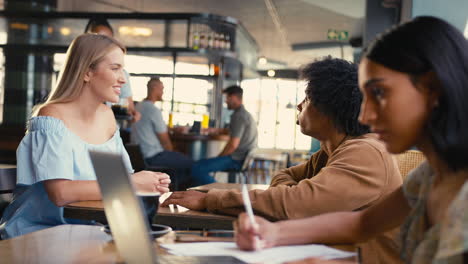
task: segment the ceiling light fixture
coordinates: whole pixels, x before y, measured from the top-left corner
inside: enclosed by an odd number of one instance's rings
[[[126,26],[122,26],[120,27],[119,28],[119,32],[121,35],[138,36],[148,37],[152,35],[152,29],[145,27],[140,27]]]
[[[70,35],[71,31],[71,29],[67,27],[63,27],[60,29],[60,33],[65,36],[66,36]]]
[[[268,61],[265,56],[260,56],[258,59],[258,64],[262,65],[266,65]]]

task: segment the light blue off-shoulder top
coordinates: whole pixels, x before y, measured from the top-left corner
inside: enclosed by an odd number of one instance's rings
[[[0,222],[0,234],[3,239],[14,237],[42,229],[62,224],[91,223],[83,221],[63,218],[63,207],[58,207],[50,201],[43,185],[43,181],[54,179],[83,180],[96,180],[96,176],[92,166],[88,151],[92,150],[122,153],[127,170],[131,173],[133,172],[129,157],[124,147],[118,129],[110,139],[102,144],[90,144],[84,141],[80,137],[69,130],[61,120],[47,116],[32,117],[28,125],[28,132],[22,140],[17,150],[17,185],[13,195],[13,201],[6,209]]]

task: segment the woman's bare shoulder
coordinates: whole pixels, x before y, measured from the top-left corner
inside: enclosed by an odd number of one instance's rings
[[[62,119],[64,113],[63,112],[63,105],[59,104],[49,104],[40,108],[39,112],[38,112],[37,116],[47,116],[56,117],[54,118]]]
[[[115,119],[113,112],[110,107],[104,104],[103,103],[101,107],[100,105],[99,112],[101,113],[100,118],[101,121],[102,119],[103,124],[106,124],[106,126],[112,134],[113,133],[114,133],[117,127]]]
[[[98,112],[99,112],[101,117],[108,119],[108,118],[112,117],[112,119],[114,119],[114,115],[113,112],[110,107],[104,104],[103,104],[99,106]]]

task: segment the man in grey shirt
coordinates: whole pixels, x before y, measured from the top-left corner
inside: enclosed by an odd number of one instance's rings
[[[147,84],[147,97],[142,101],[136,105],[136,110],[141,113],[141,119],[132,125],[131,139],[132,143],[138,144],[140,148],[146,163],[151,166],[164,166],[174,170],[176,173],[170,177],[180,186],[187,185],[190,179],[190,170],[193,163],[192,159],[181,153],[173,151],[172,143],[169,136],[167,127],[163,120],[161,111],[154,105],[156,101],[161,101],[163,93],[164,87],[163,83],[157,78],[151,78]]]
[[[230,138],[226,145],[220,154],[215,158],[201,160],[195,163],[192,168],[192,183],[196,186],[212,183],[215,181],[213,177],[209,175],[210,172],[227,170],[230,169],[240,169],[243,161],[249,151],[257,147],[257,125],[251,114],[247,112],[242,102],[243,91],[241,87],[237,86],[230,86],[223,91],[226,96],[226,103],[229,110],[234,110],[230,120]]]

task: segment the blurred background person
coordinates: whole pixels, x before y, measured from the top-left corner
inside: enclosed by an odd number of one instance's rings
[[[252,116],[245,108],[243,104],[243,89],[238,86],[230,86],[222,91],[226,95],[225,100],[228,109],[234,111],[230,118],[229,131],[230,138],[221,153],[216,158],[203,159],[195,163],[192,168],[192,175],[193,185],[195,186],[207,184],[215,182],[214,178],[210,176],[210,172],[229,170],[240,170],[243,162],[249,152],[257,147],[257,139],[258,135],[256,123]]]
[[[130,81],[130,76],[128,72],[124,69],[123,71],[126,82],[123,85],[121,89],[121,93],[119,97],[122,99],[126,99],[125,101],[127,108],[128,114],[132,116],[134,122],[139,120],[141,116],[139,112],[135,110],[135,107],[132,96],[132,91]],[[102,19],[94,18],[90,19],[85,29],[85,33],[93,33],[105,35],[109,37],[114,37],[114,33],[113,29],[107,20],[102,18]]]
[[[164,85],[159,78],[151,78],[147,84],[147,97],[136,105],[136,110],[141,113],[141,119],[132,124],[131,138],[131,142],[139,145],[146,163],[151,166],[160,166],[167,167],[176,172],[172,175],[172,179],[175,184],[176,189],[185,189],[190,183],[190,172],[193,162],[191,158],[181,153],[173,151],[173,146],[168,132],[168,128],[163,119],[161,111],[155,106],[155,102],[161,101],[164,91]]]

